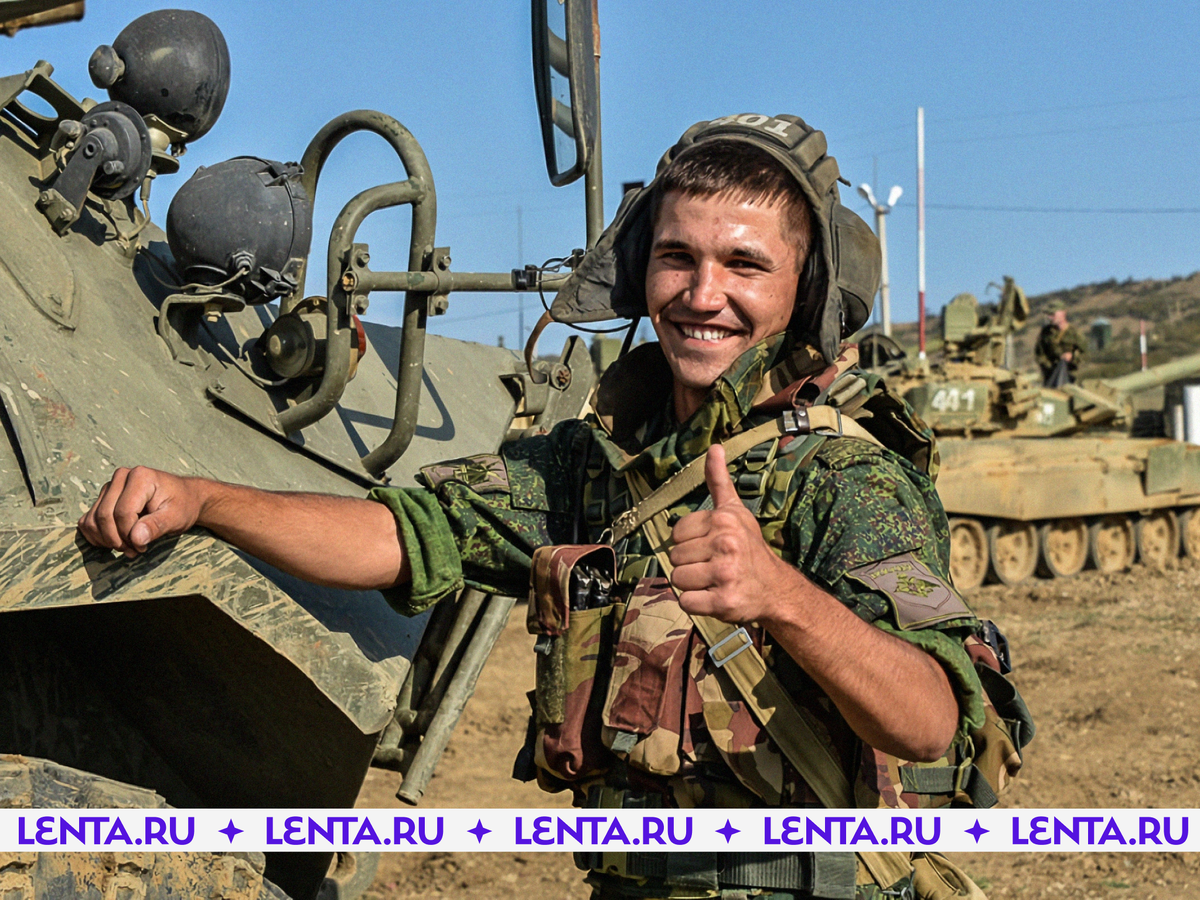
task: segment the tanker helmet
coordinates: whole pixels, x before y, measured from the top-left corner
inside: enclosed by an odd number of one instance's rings
[[[867,323],[881,278],[880,243],[864,220],[840,204],[837,161],[827,154],[826,138],[795,115],[740,114],[694,124],[659,161],[655,178],[645,187],[626,194],[613,221],[559,290],[550,312],[554,320],[574,325],[618,318],[635,318],[646,314],[645,279],[652,238],[655,197],[663,173],[675,158],[696,144],[715,139],[743,142],[765,151],[796,180],[810,207],[814,227],[808,257],[800,278],[790,330],[817,346],[830,364],[837,357],[840,341]]]

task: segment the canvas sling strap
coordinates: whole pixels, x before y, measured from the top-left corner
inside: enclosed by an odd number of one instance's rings
[[[774,438],[789,435],[851,436],[883,446],[873,435],[851,418],[843,415],[834,407],[822,405],[805,409],[789,410],[781,416],[732,437],[723,443],[728,461],[736,460],[756,446]],[[640,485],[646,493],[640,494],[632,483],[630,488],[639,502],[616,519],[612,527],[614,543],[627,537],[648,521],[667,510],[704,483],[706,452],[693,460],[651,493],[643,479]]]
[[[752,643],[745,629],[708,616],[692,616],[693,622],[707,644],[711,660],[732,682],[755,716],[827,808],[854,808],[853,790],[837,758],[774,675]],[[612,539],[617,542],[641,527],[666,578],[674,571],[668,554],[671,534],[667,511],[685,496],[703,484],[706,451],[652,492],[643,475],[630,470],[625,476],[637,504],[614,522]],[[739,458],[755,446],[773,438],[789,434],[851,435],[883,446],[861,426],[832,407],[823,405],[788,411],[781,416],[732,437],[723,444],[729,462]]]
[[[692,621],[709,648],[710,659],[731,681],[752,713],[825,807],[831,809],[855,808],[854,791],[838,759],[769,668],[744,629],[708,616],[692,615]],[[626,479],[637,504],[614,522],[612,539],[617,542],[641,527],[665,576],[669,578],[673,570],[669,555],[671,530],[666,511],[704,482],[705,452],[653,491],[640,473],[626,472]],[[821,405],[794,411],[736,435],[723,443],[728,461],[736,460],[760,443],[785,434],[850,435],[882,447],[881,443],[850,418],[841,415],[835,408]],[[893,852],[859,852],[858,857],[878,885],[887,888],[913,872],[908,854]]]

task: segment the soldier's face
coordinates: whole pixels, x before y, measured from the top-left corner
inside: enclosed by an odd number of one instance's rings
[[[682,418],[693,413],[718,377],[747,349],[767,337],[785,330],[792,315],[802,263],[793,242],[785,238],[783,206],[757,204],[720,197],[692,197],[673,192],[663,197],[655,227],[646,278],[647,311],[675,378],[676,413]]]

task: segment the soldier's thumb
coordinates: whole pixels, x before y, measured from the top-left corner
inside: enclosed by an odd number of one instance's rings
[[[707,453],[705,473],[706,482],[716,508],[732,505],[741,506],[741,501],[727,469],[725,450],[720,444],[712,444]]]
[[[148,545],[169,530],[170,524],[168,520],[170,515],[168,507],[163,506],[150,513],[142,515],[132,526],[129,533],[129,542],[139,551],[145,550]]]

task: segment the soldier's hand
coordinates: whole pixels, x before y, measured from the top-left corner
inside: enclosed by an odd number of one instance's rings
[[[763,539],[758,522],[741,501],[727,469],[724,448],[715,444],[708,450],[705,476],[715,504],[713,510],[693,512],[681,518],[674,528],[670,558],[675,569],[671,580],[680,593],[679,602],[688,613],[707,615],[729,622],[745,622],[762,619],[782,591],[780,586],[800,574],[774,554]]]
[[[1061,355],[1061,359],[1069,363],[1073,357],[1073,351],[1068,351]]]
[[[86,540],[93,545],[117,550],[132,558],[145,550],[152,541],[160,537],[181,533],[194,526],[201,511],[202,498],[194,487],[197,482],[145,467],[117,469],[110,480],[102,489],[91,509],[79,519],[78,528]]]

